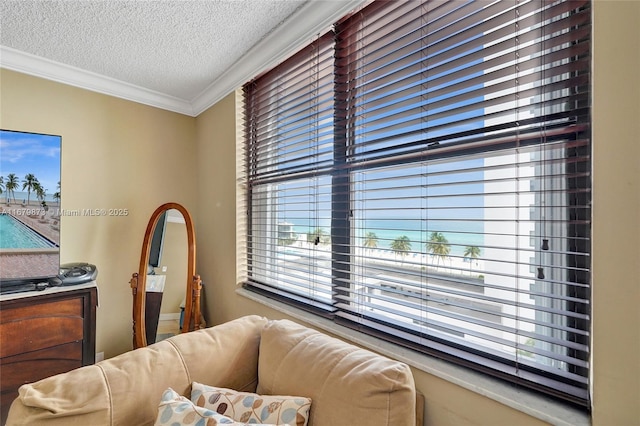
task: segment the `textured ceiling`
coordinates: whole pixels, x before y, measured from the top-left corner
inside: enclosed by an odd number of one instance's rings
[[[4,49],[0,64],[7,68],[2,62],[17,51],[104,77],[189,103],[202,95],[204,91],[226,74],[235,72],[234,67],[257,45],[278,31],[283,34],[292,21],[300,20],[300,11],[311,6],[315,8],[308,26],[323,25],[350,7],[352,1],[258,0],[0,0],[0,44]],[[272,44],[281,40],[284,48],[290,48],[293,42],[285,37],[270,38]]]

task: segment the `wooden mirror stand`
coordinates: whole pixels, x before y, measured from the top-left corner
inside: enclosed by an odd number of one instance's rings
[[[148,346],[145,317],[147,278],[151,248],[151,243],[156,226],[161,216],[170,210],[175,209],[181,213],[186,224],[187,244],[186,292],[181,331],[182,333],[192,331],[200,328],[200,297],[202,285],[199,275],[195,275],[196,248],[194,227],[190,214],[182,205],[175,203],[166,203],[156,209],[149,220],[144,237],[138,272],[134,273],[130,282],[133,298],[133,349]]]

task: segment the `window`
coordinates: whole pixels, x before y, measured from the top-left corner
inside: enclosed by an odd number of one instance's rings
[[[522,1],[510,2],[374,2],[336,23],[332,30],[277,67],[245,85],[245,128],[244,163],[247,187],[246,287],[375,335],[588,407],[590,295],[590,18],[589,1]]]

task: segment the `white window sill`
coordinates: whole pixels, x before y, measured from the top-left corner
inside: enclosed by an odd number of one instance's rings
[[[334,322],[242,288],[235,291],[239,295],[286,314],[341,338],[405,363],[417,369],[438,377],[491,399],[536,418],[554,425],[571,426],[587,426],[591,424],[589,414],[576,408],[570,407],[562,403],[535,393],[522,389],[515,389],[510,385],[482,374],[399,346],[336,324]]]

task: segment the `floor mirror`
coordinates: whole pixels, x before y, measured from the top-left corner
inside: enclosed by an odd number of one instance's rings
[[[200,300],[202,285],[200,278],[196,273],[196,246],[193,222],[188,210],[178,203],[166,203],[156,209],[149,220],[143,241],[138,272],[134,273],[130,282],[133,298],[133,347],[137,348],[146,346],[162,339],[165,330],[159,330],[159,322],[164,317],[176,321],[178,332],[186,332],[199,329],[201,325]]]

